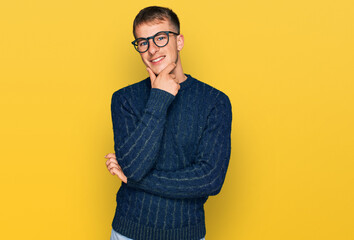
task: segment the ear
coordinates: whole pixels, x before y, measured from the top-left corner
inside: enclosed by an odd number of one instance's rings
[[[180,51],[181,51],[184,45],[184,36],[181,34],[177,36],[177,50]]]

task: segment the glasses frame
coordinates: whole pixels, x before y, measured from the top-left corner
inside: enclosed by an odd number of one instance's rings
[[[150,46],[150,41],[148,40],[152,39],[155,45],[160,48],[166,46],[169,42],[169,34],[173,34],[177,36],[181,34],[177,33],[176,33],[172,31],[160,31],[154,35],[147,38],[138,38],[131,42],[134,46],[134,47],[139,53],[143,53],[147,51],[149,51],[148,50]],[[155,41],[155,37],[161,33],[166,33],[167,37],[167,41],[165,45],[161,46],[158,46]],[[137,45],[137,41],[139,41],[140,40],[146,40],[148,44],[147,49],[144,51],[139,51]]]

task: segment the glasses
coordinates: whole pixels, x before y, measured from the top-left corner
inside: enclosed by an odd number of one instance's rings
[[[137,51],[140,53],[143,53],[147,51],[148,50],[150,45],[149,40],[152,39],[153,39],[154,44],[159,47],[163,47],[167,45],[169,41],[169,34],[180,35],[176,33],[171,31],[160,31],[153,36],[146,38],[139,38],[135,39],[132,43]]]

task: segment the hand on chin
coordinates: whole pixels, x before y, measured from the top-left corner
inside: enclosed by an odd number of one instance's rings
[[[159,66],[150,66],[150,68],[155,74],[156,75],[157,75],[162,72],[162,70],[167,66],[161,66],[163,65]]]

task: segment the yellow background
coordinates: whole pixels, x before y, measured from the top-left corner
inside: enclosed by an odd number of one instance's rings
[[[141,8],[154,4],[170,7],[178,14],[185,39],[182,60],[185,72],[225,92],[231,99],[233,112],[231,161],[225,183],[220,194],[209,199],[206,205],[207,240],[231,239],[244,240],[354,240],[354,234],[354,40],[354,3],[350,0],[282,1],[278,0],[224,1],[137,1],[99,0],[2,1],[0,5],[0,102],[1,106],[0,225],[0,239],[83,239],[88,240],[109,239],[115,204],[115,197],[120,181],[106,171],[104,155],[113,151],[113,136],[110,108],[111,94],[118,89],[141,80],[148,75],[140,58],[133,48],[132,21]]]

